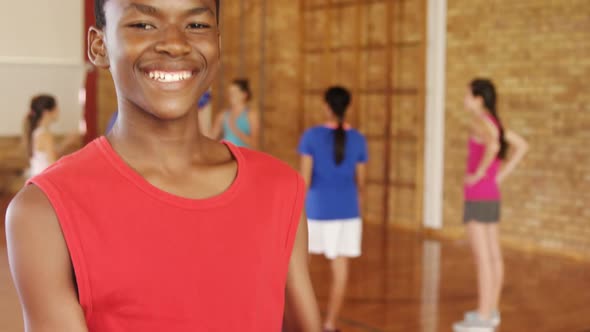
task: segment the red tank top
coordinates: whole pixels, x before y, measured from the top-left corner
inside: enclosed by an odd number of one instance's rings
[[[305,187],[301,177],[287,165],[267,155],[226,144],[238,161],[238,175],[229,189],[216,197],[200,200],[182,198],[160,190],[150,184],[123,162],[105,138],[99,138],[79,152],[61,160],[32,180],[48,197],[58,217],[71,257],[79,290],[79,299],[90,331],[103,332],[134,331],[151,332],[238,331],[242,332],[281,331],[288,265],[302,207]]]

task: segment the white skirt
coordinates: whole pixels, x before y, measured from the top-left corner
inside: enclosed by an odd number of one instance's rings
[[[338,257],[346,257],[353,258],[361,256],[362,230],[362,220],[359,218],[352,219],[330,220],[331,221],[308,220],[309,250],[310,254],[324,254],[327,259],[334,259]]]

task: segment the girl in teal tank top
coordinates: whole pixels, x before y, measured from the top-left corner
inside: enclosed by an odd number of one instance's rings
[[[225,112],[223,115],[223,139],[234,144],[235,145],[245,147],[250,146],[238,136],[238,134],[233,131],[231,126],[232,116],[231,112]],[[235,121],[235,125],[236,129],[247,135],[251,135],[251,128],[248,116],[249,111],[246,109],[242,111]]]
[[[212,139],[218,139],[221,137],[225,140],[237,146],[253,148],[258,148],[259,124],[257,112],[250,110],[247,105],[251,99],[252,93],[247,80],[237,79],[232,82],[228,90],[228,93],[231,109],[218,115],[211,133]]]

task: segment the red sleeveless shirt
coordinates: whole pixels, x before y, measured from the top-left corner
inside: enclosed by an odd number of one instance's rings
[[[99,138],[77,153],[64,158],[30,181],[45,193],[57,214],[72,260],[79,292],[79,299],[90,331],[102,332],[135,331],[147,332],[180,331],[260,332],[281,330],[288,265],[304,199],[305,186],[300,176],[287,165],[265,154],[226,144],[238,162],[238,174],[230,188],[222,194],[209,199],[195,200],[179,197],[155,188],[128,166],[115,152],[105,138]]]

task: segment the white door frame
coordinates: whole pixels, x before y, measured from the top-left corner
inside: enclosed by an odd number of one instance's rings
[[[446,67],[447,0],[428,0],[427,8],[427,58],[426,81],[426,107],[424,173],[424,208],[423,212],[425,228],[441,229],[443,225],[443,218],[442,214],[443,200],[444,156],[445,120]]]

